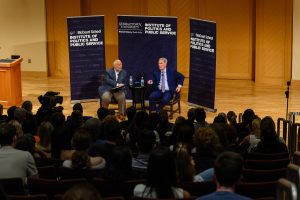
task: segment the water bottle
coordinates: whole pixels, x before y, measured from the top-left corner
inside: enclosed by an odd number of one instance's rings
[[[129,78],[129,85],[132,86],[133,84],[133,79],[131,75]]]
[[[141,87],[144,87],[144,79],[145,78],[141,77],[141,82],[140,80]]]

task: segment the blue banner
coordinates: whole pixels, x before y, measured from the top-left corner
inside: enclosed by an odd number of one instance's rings
[[[162,17],[140,16],[118,16],[118,26],[119,48],[119,57],[123,63],[123,67],[127,72],[128,77],[132,74],[134,82],[139,82],[143,76],[145,81],[152,79],[152,73],[155,68],[158,68],[158,60],[160,57],[164,57],[168,59],[168,67],[173,68],[177,68],[177,18],[171,17]]]
[[[195,19],[190,18],[190,70],[189,83],[188,102],[192,104],[202,106],[211,109],[215,109],[215,90],[216,68],[216,23],[214,22]]]
[[[99,99],[98,88],[100,84],[100,80],[101,74],[105,73],[105,59],[104,36],[104,16],[89,16],[85,17],[67,17],[68,32],[69,52],[70,71],[71,101],[82,100]]]

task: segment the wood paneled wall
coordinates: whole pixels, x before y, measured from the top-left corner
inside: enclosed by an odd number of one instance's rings
[[[166,16],[174,16],[178,17],[178,68],[187,78],[189,75],[189,18],[192,17],[216,21],[217,25],[217,78],[236,79],[252,79],[259,83],[276,84],[282,84],[291,76],[291,67],[290,63],[291,57],[292,0],[191,0],[187,1],[179,0],[128,0],[124,1],[118,0],[46,0],[47,20],[49,72],[53,75],[69,76],[69,70],[66,17],[68,16],[89,15],[105,15],[105,21],[106,66],[111,66],[112,61],[118,57],[117,15],[133,15]]]
[[[256,61],[255,66],[256,74],[255,78],[257,83],[267,83],[276,84],[280,83],[284,84],[286,81],[291,79],[291,63],[292,57],[291,53],[292,43],[292,10],[293,0],[256,0],[256,10],[257,14],[256,21]]]

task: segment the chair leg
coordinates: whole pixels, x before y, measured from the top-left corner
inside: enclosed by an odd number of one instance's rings
[[[180,101],[179,99],[178,104],[179,113],[181,113],[181,110]]]
[[[170,107],[170,119],[173,119],[173,104],[171,104]]]

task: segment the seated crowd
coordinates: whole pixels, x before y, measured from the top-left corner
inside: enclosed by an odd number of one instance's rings
[[[261,119],[252,109],[245,110],[242,117],[242,122],[238,123],[236,114],[232,111],[218,114],[212,123],[206,122],[206,112],[201,108],[192,108],[187,112],[188,119],[181,116],[176,119],[175,123],[171,123],[168,119],[168,115],[165,111],[148,113],[144,111],[137,111],[132,106],[126,110],[127,120],[120,122],[115,116],[115,112],[102,107],[97,110],[97,118],[84,116],[81,104],[74,104],[72,114],[66,118],[62,109],[55,109],[49,112],[33,114],[31,101],[25,101],[21,108],[14,106],[7,109],[7,115],[3,115],[3,107],[0,105],[0,179],[16,177],[26,178],[39,175],[35,161],[42,158],[62,160],[62,167],[77,169],[103,169],[102,179],[121,181],[141,178],[141,173],[146,180],[146,184],[138,184],[134,189],[133,193],[136,197],[159,198],[187,198],[191,196],[188,192],[176,185],[180,182],[196,182],[213,181],[215,176],[217,183],[217,191],[211,197],[207,196],[200,199],[222,199],[222,195],[227,195],[228,191],[232,193],[234,186],[240,178],[243,164],[243,156],[252,152],[273,154],[288,152],[285,142],[277,136],[273,119],[268,116]],[[248,199],[243,197],[239,199]]]

